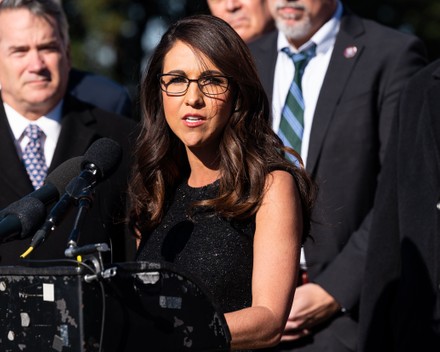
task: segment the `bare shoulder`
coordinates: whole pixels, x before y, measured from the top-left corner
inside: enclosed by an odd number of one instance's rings
[[[283,189],[283,187],[293,187],[295,184],[295,180],[292,174],[286,171],[282,170],[275,170],[270,173],[266,179],[266,190],[269,191],[272,189],[275,190],[279,188]]]
[[[270,173],[266,179],[265,186],[265,193],[263,203],[267,204],[268,203],[275,202],[277,203],[286,201],[290,202],[298,196],[298,193],[295,180],[293,175],[287,171],[281,170],[275,170]]]

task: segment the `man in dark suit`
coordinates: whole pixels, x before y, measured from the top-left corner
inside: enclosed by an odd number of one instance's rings
[[[294,52],[310,49],[316,45],[316,54],[310,59],[302,77],[304,131],[302,135],[301,154],[306,167],[321,188],[314,212],[311,236],[304,245],[302,264],[310,280],[297,288],[292,308],[279,350],[312,351],[355,351],[357,343],[357,318],[370,216],[378,177],[382,167],[384,154],[390,132],[392,118],[395,112],[401,88],[408,78],[425,64],[424,47],[418,39],[398,32],[352,14],[337,0],[300,0],[296,1],[268,0],[279,31],[268,34],[249,44],[264,86],[273,106],[273,128],[278,134],[284,104],[294,73],[294,65],[291,58],[283,51],[285,47]]]
[[[384,168],[378,187],[367,255],[365,277],[361,299],[360,316],[360,351],[365,352],[373,351],[378,352],[440,351],[440,157],[440,59],[415,75],[409,82],[402,95],[400,109],[387,152]]]
[[[49,173],[67,159],[82,155],[94,141],[102,137],[111,138],[121,145],[123,153],[122,161],[117,170],[107,179],[98,185],[92,206],[81,229],[79,245],[105,242],[111,244],[114,250],[110,259],[121,261],[125,259],[123,214],[124,206],[124,194],[128,176],[131,144],[135,127],[134,122],[77,100],[66,93],[70,67],[69,47],[66,18],[60,6],[52,0],[39,0],[31,2],[25,2],[17,0],[3,0],[0,4],[0,82],[1,86],[0,121],[0,209],[32,192],[34,188],[23,162],[31,138],[26,135],[27,126],[31,125],[38,128],[42,134],[39,140],[43,153],[41,158],[48,168]],[[74,208],[43,244],[32,252],[30,259],[63,259],[68,237],[73,226],[76,213]],[[28,247],[31,239],[22,239],[0,244],[0,266],[20,263],[19,257]]]

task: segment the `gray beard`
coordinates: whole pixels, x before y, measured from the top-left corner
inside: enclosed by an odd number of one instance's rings
[[[276,20],[276,26],[280,32],[281,32],[288,38],[289,42],[294,41],[303,40],[310,37],[312,32],[312,24],[308,18],[304,18],[302,21],[297,23],[293,26],[287,25],[284,21],[280,20]]]

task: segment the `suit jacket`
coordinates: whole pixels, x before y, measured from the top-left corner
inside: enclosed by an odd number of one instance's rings
[[[410,81],[402,96],[399,118],[396,122],[395,130],[388,149],[386,163],[376,198],[366,266],[366,270],[360,310],[360,351],[372,352],[440,351],[440,167],[440,59],[419,73]]]
[[[396,31],[344,11],[331,58],[318,99],[312,126],[306,168],[317,182],[320,189],[313,216],[311,236],[305,243],[304,248],[310,278],[333,296],[351,314],[339,315],[327,326],[339,342],[353,351],[356,344],[356,312],[360,294],[369,220],[378,178],[381,168],[393,118],[401,89],[408,78],[425,64],[425,48],[417,38]],[[277,56],[277,32],[273,32],[249,44],[263,85],[271,101],[275,67]],[[344,49],[355,46],[357,50],[355,57],[345,57]]]
[[[67,95],[64,101],[60,135],[48,173],[68,159],[83,155],[90,145],[96,140],[103,137],[108,137],[119,143],[123,151],[122,160],[117,169],[109,178],[102,181],[96,188],[96,194],[92,205],[81,228],[79,244],[106,242],[113,245],[113,261],[123,261],[126,257],[124,226],[120,221],[123,217],[125,193],[130,164],[132,143],[135,129],[135,122],[96,108]],[[0,209],[5,208],[11,203],[31,193],[33,189],[23,164],[18,156],[13,137],[3,107],[3,103],[0,99],[0,179]],[[76,213],[74,206],[70,212],[56,229],[51,233],[43,244],[32,252],[28,259],[63,259],[68,237],[71,231]],[[0,243],[0,265],[13,265],[21,263],[19,256],[28,248],[31,238]],[[133,254],[133,248],[127,248],[128,252]]]
[[[126,88],[105,77],[88,72],[73,68],[69,72],[69,80],[68,89],[69,93],[78,99],[93,105],[102,109],[108,111],[128,117],[132,117],[132,102],[129,94]]]

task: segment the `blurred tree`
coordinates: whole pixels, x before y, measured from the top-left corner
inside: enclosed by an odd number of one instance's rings
[[[112,75],[118,60],[117,53],[117,42],[126,16],[124,12],[127,1],[121,0],[64,0],[63,4],[66,10],[70,25],[70,32],[72,44],[72,54],[73,60],[76,66],[93,70],[98,70],[106,74]]]

